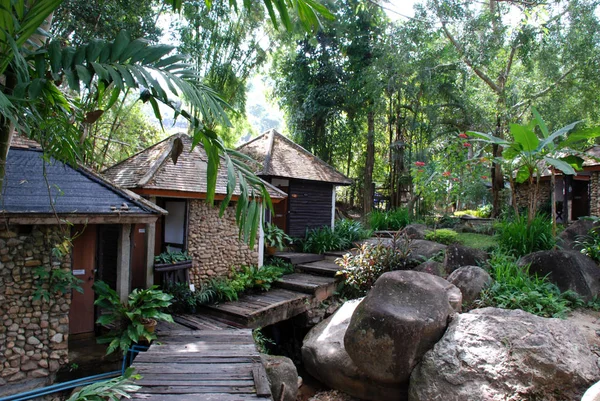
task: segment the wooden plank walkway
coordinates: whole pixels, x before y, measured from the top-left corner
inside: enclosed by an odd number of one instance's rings
[[[159,343],[154,343],[148,351],[139,354],[132,365],[143,378],[136,383],[143,387],[133,395],[132,400],[161,401],[227,401],[272,400],[268,380],[258,352],[254,343],[251,330],[244,329],[188,330],[160,330]]]

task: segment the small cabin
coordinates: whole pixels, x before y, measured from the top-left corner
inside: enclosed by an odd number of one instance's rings
[[[257,161],[256,174],[263,179],[287,194],[287,198],[274,205],[274,213],[270,218],[271,222],[293,237],[303,237],[308,230],[328,226],[334,227],[336,192],[336,187],[351,185],[353,181],[293,141],[272,129],[239,147],[238,150]]]

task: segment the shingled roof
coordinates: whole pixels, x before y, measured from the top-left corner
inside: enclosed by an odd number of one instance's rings
[[[92,216],[102,216],[106,218],[105,223],[130,222],[148,218],[153,219],[167,212],[152,203],[129,191],[118,188],[92,171],[80,166],[74,167],[52,159],[44,164],[43,153],[35,142],[15,137],[8,155],[0,208],[0,212],[6,216],[35,218],[42,222],[45,217],[66,216],[74,223]]]
[[[192,138],[185,134],[176,134],[103,171],[105,176],[121,187],[132,189],[158,190],[205,194],[207,190],[207,165],[208,157],[202,145],[198,145],[192,149]],[[227,172],[225,168],[219,168],[217,178],[215,194],[225,195],[227,191]],[[182,139],[183,150],[175,165],[170,157],[174,141],[178,138]],[[282,199],[286,197],[285,193],[265,182],[269,195],[274,199]],[[240,194],[239,188],[235,188],[234,196]]]
[[[238,148],[239,151],[255,159],[261,164],[256,173],[260,176],[269,176],[326,182],[342,185],[351,185],[353,181],[299,145],[272,129]]]

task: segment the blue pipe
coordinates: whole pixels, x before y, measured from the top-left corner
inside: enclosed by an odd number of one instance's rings
[[[114,378],[123,375],[126,369],[133,361],[139,352],[145,352],[150,346],[132,345],[124,357],[121,370],[113,371],[86,377],[52,385],[0,398],[0,401],[24,401],[66,390]]]

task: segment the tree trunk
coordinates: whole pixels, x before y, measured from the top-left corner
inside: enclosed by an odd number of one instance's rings
[[[555,188],[555,172],[554,168],[551,168],[551,204],[552,226],[552,234],[555,238],[556,234],[556,209]]]
[[[370,213],[373,207],[373,175],[375,151],[374,138],[374,112],[370,111],[367,116],[368,133],[367,134],[367,150],[365,167],[364,178],[363,208],[363,212],[365,216]]]

